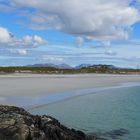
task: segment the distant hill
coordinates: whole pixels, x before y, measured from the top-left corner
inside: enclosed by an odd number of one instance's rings
[[[82,64],[80,65],[79,65],[75,67],[76,69],[87,68],[93,68],[98,69],[102,68],[113,69],[119,69],[113,65],[107,65],[103,64],[105,65],[101,64],[96,65],[86,64]]]
[[[46,64],[38,64],[28,65],[25,67],[51,67],[61,69],[74,69],[89,68],[94,68],[98,69],[103,68],[113,69],[117,69],[118,68],[113,65],[107,65],[103,64],[105,65],[101,64],[96,65],[86,64],[81,64],[77,66],[73,67],[69,65],[64,63],[60,64],[44,63]]]
[[[93,65],[88,67],[91,68],[95,68],[99,69],[102,68],[113,69],[117,69],[119,68],[113,65],[104,65],[106,64],[102,65],[104,64],[100,64],[98,65]]]
[[[81,64],[75,67],[76,69],[85,68],[92,66],[91,64]]]
[[[46,64],[38,64],[28,65],[25,67],[51,67],[61,69],[72,69],[72,67],[70,65],[66,64],[65,63],[56,65],[57,64],[48,63],[44,63]]]

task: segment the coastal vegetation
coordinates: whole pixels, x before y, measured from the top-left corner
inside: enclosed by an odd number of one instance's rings
[[[6,73],[36,73],[53,74],[70,74],[87,73],[98,73],[115,74],[140,74],[140,69],[121,68],[118,68],[111,65],[94,65],[92,66],[76,68],[60,68],[47,66],[45,67],[34,67],[30,66],[30,67],[25,66],[13,67],[9,66],[11,67],[0,67],[0,72],[1,74]]]

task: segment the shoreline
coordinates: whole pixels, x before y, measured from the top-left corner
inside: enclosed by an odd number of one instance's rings
[[[6,75],[7,76],[4,75],[0,76],[0,90],[1,88],[0,95],[0,104],[18,105],[22,103],[32,103],[32,105],[41,105],[38,103],[43,101],[43,104],[51,102],[59,101],[68,99],[69,98],[74,98],[75,96],[79,96],[100,90],[111,87],[121,87],[123,83],[131,83],[129,84],[136,83],[140,83],[140,75],[123,75],[97,74],[91,74],[81,75],[76,75],[26,75],[10,75],[10,77]],[[10,103],[17,103],[15,104],[8,104]]]
[[[0,78],[3,77],[58,77],[56,76],[60,77],[64,77],[62,76],[67,77],[75,76],[73,77],[77,76],[76,77],[80,76],[84,77],[85,76],[96,76],[94,75],[99,76],[110,76],[108,75],[113,76],[140,76],[140,74],[134,73],[63,73],[65,74],[61,73],[56,74],[54,73],[55,74],[51,73],[53,74],[49,73],[51,74],[45,73],[0,73]]]
[[[63,75],[37,75],[32,74],[26,75],[28,74],[22,75],[24,74],[16,75],[12,75],[14,74],[10,75],[0,75],[0,87],[1,91],[0,92],[0,96],[26,96],[30,96],[47,95],[59,93],[61,92],[65,92],[73,90],[83,89],[100,87],[113,86],[117,85],[121,83],[134,82],[140,82],[140,75],[130,75],[102,74],[87,74]]]
[[[57,98],[57,94],[59,98],[54,101],[50,101],[43,104],[44,103],[37,105],[32,106],[26,110],[28,110],[28,111],[44,107],[49,105],[54,104],[61,102],[63,102],[76,98],[83,96],[89,95],[92,94],[98,94],[99,92],[111,90],[116,89],[121,89],[125,88],[134,87],[140,86],[140,82],[138,83],[122,83],[118,85],[114,86],[106,87],[102,87],[90,89],[84,89],[80,90],[72,91],[66,93],[64,92],[65,93],[60,93],[56,94],[56,96]],[[40,99],[43,98],[41,99],[45,99],[45,97],[40,97]],[[55,97],[55,95],[50,96],[52,95],[49,96],[54,97]],[[63,96],[66,94],[67,94],[67,96]]]

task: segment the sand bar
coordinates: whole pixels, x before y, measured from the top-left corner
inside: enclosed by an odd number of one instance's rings
[[[140,75],[122,75],[102,74],[87,74],[67,75],[55,75],[27,74],[14,74],[12,75],[0,75],[0,96],[44,96],[58,93],[68,91],[80,89],[84,89],[98,87],[104,87],[117,85],[121,83],[134,82],[140,82]]]

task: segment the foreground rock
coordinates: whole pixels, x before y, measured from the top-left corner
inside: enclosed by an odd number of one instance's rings
[[[83,132],[74,130],[75,129],[69,129],[62,125],[55,119],[49,116],[43,115],[45,116],[36,116],[32,115],[21,108],[10,106],[6,106],[0,105],[0,140],[96,140],[96,138],[86,136]]]

